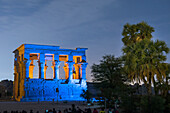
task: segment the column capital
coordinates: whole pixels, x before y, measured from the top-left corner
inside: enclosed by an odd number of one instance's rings
[[[45,67],[45,61],[36,61],[40,64],[38,65],[44,65]]]
[[[75,63],[74,66],[81,66],[81,64],[79,63]]]
[[[78,63],[81,65],[81,68],[86,68],[88,64],[89,63],[83,62]]]
[[[60,65],[61,61],[55,60],[54,62],[53,60],[53,65],[58,67]]]
[[[26,64],[30,64],[31,62],[31,60],[23,60],[23,63]]]
[[[75,63],[76,62],[68,61],[66,63],[68,66],[68,68],[72,68]]]
[[[84,62],[80,62],[81,66],[81,72],[82,80],[86,80],[86,68],[88,64],[89,63]]]
[[[30,53],[26,51],[24,53],[24,59],[29,60],[30,58]]]

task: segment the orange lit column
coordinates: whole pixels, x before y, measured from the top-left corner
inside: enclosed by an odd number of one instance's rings
[[[75,79],[80,79],[80,64],[77,63],[74,65],[76,74]]]
[[[24,61],[25,67],[25,77],[28,78],[29,78],[29,68],[31,61],[32,60],[26,60]]]
[[[66,65],[62,68],[64,68],[65,75],[65,79],[68,79],[68,66]]]
[[[32,59],[29,67],[29,78],[33,78],[33,71],[35,66],[33,65],[33,61]]]
[[[57,60],[58,61],[54,61],[54,79],[57,80],[59,79],[59,67],[61,62]]]
[[[39,65],[39,78],[45,79],[44,78],[44,74],[45,60],[45,54],[43,53],[40,54]]]
[[[45,63],[44,72],[44,79],[46,79],[46,71],[48,67]]]
[[[70,61],[66,62],[68,66],[68,71],[69,79],[68,77],[69,82],[72,82],[73,76],[73,68],[74,62]]]

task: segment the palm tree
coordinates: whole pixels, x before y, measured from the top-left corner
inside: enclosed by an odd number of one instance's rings
[[[125,72],[127,73],[129,78],[134,82],[134,81],[139,83],[143,82],[145,85],[148,91],[148,93],[150,96],[152,92],[151,89],[151,85],[154,85],[155,80],[155,76],[158,81],[164,81],[162,80],[166,77],[167,65],[167,64],[163,62],[166,60],[166,56],[164,53],[168,54],[167,53],[169,52],[169,49],[165,43],[165,42],[156,40],[156,42],[148,40],[149,39],[144,39],[139,42],[126,46],[123,48],[125,64],[124,65]]]
[[[167,64],[168,70],[166,72],[166,78],[165,76],[164,80],[160,81],[156,81],[154,87],[156,88],[155,91],[156,89],[156,94],[159,95],[159,94],[166,98],[168,94],[168,92],[170,89],[170,84],[169,86],[168,82],[170,79],[170,64]]]
[[[152,34],[150,33],[154,32],[154,28],[150,26],[145,22],[141,22],[141,23],[130,25],[128,22],[125,26],[124,24],[124,28],[122,33],[123,37],[122,40],[124,44],[125,46],[126,44],[126,46],[140,41],[144,39],[146,39],[150,40],[152,38]]]

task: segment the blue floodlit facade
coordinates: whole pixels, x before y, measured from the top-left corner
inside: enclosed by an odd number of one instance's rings
[[[88,63],[86,61],[86,52],[87,48],[76,48],[75,50],[71,49],[62,49],[58,46],[37,45],[33,44],[24,44],[19,47],[13,52],[15,54],[14,65],[14,87],[13,96],[15,100],[20,101],[30,102],[31,101],[65,101],[63,100],[72,101],[84,101],[84,100],[80,95],[82,92],[82,90],[87,90],[86,77],[86,68]],[[34,78],[34,69],[35,65],[36,65],[34,61],[38,61],[39,76],[38,78]],[[53,78],[51,79],[47,79],[47,75],[48,76],[46,72],[48,68],[52,68],[53,70]],[[61,68],[65,69],[64,70],[64,78],[61,79],[61,78],[59,74],[59,69]],[[47,65],[47,61],[51,61],[52,62],[52,66],[51,67]],[[61,67],[61,65],[60,65],[63,60],[65,66]]]

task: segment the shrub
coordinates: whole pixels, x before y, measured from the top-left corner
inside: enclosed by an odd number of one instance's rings
[[[147,97],[149,96],[144,96],[141,98],[141,102],[140,103],[142,112],[147,113],[163,113],[163,112],[165,108],[165,99],[160,96],[155,96]]]

